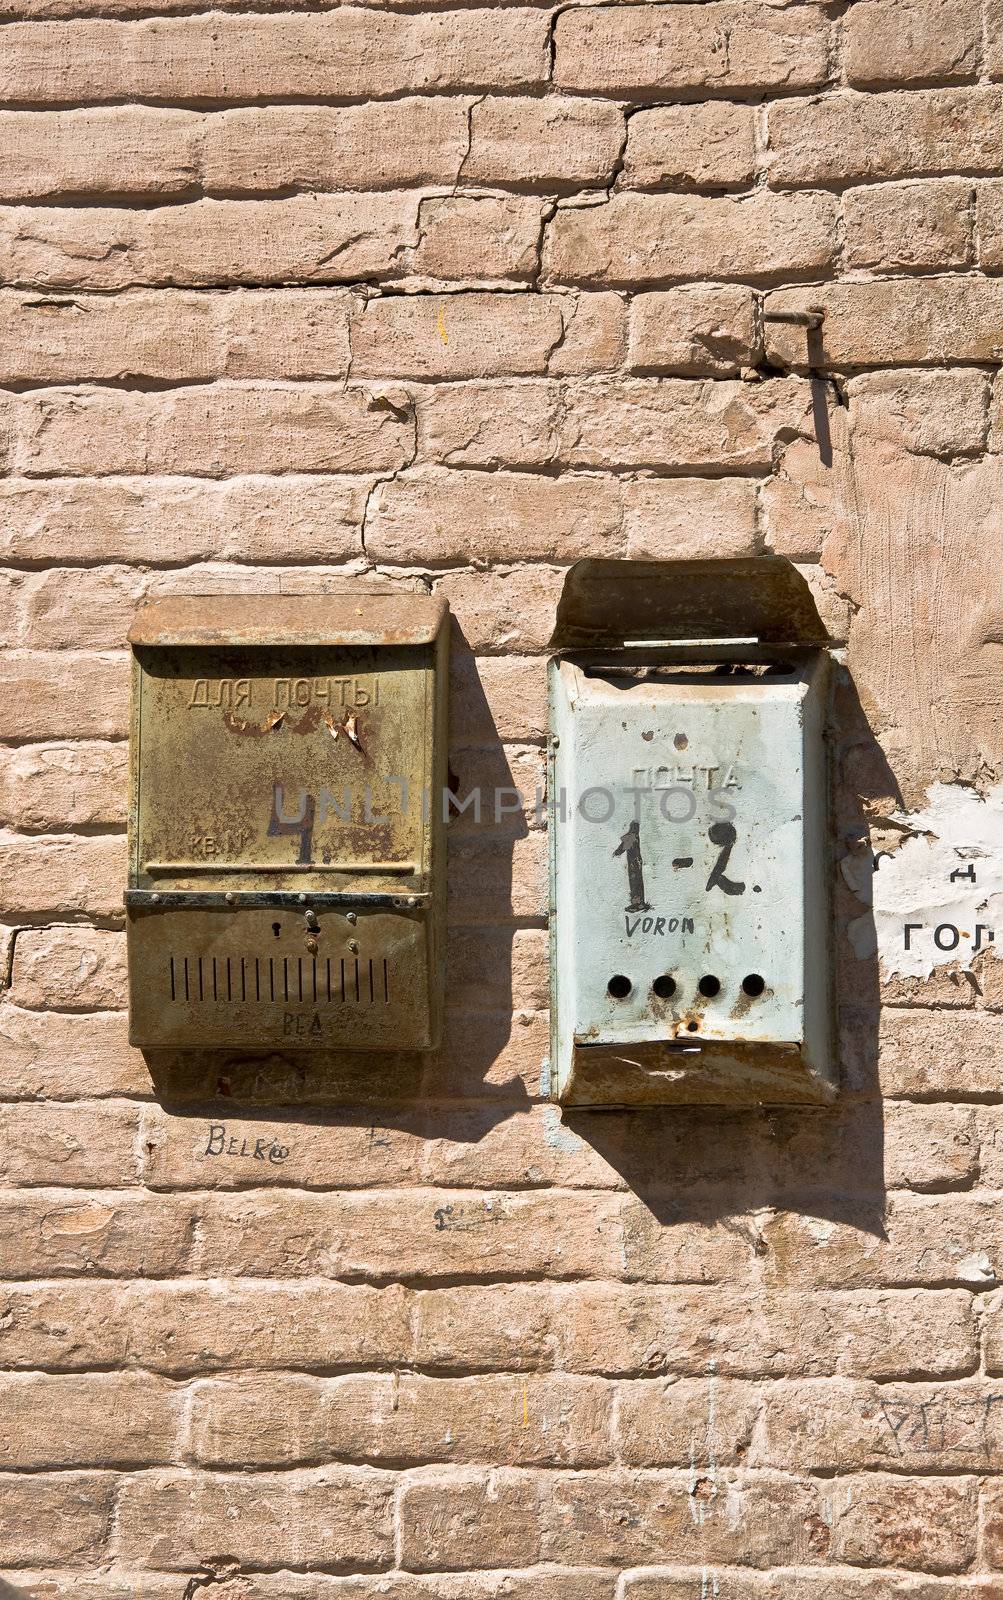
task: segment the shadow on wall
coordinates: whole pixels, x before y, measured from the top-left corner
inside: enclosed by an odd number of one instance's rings
[[[449,830],[450,885],[446,1028],[442,1049],[431,1055],[341,1053],[149,1052],[146,1057],[157,1098],[175,1115],[219,1121],[266,1115],[271,1126],[367,1127],[373,1139],[381,1128],[473,1146],[538,1096],[538,1070],[547,1052],[544,917],[512,918],[513,850],[531,834],[525,814],[511,814],[502,829],[460,814]],[[640,1200],[657,1223],[742,1221],[761,1207],[801,1213],[882,1235],[885,1202],[883,1117],[877,1066],[880,999],[877,955],[856,958],[846,931],[864,909],[850,888],[853,863],[869,863],[867,808],[875,798],[899,794],[846,670],[839,670],[833,712],[833,816],[836,852],[837,995],[841,1086],[837,1104],[826,1108],[657,1108],[620,1110],[553,1109],[540,1133],[557,1149],[589,1146]],[[527,789],[526,771],[514,771],[489,709],[473,656],[454,619],[452,767],[461,801],[474,787]],[[523,1187],[523,1175],[479,1173],[477,1181]],[[409,1182],[389,1157],[384,1182]],[[511,974],[525,964],[530,974],[514,995]],[[515,954],[519,939],[535,941],[525,962]]]
[[[382,1125],[433,1137],[479,1138],[529,1095],[516,1066],[538,1044],[535,1078],[546,1050],[545,1027],[522,1026],[513,1006],[533,1009],[545,996],[512,996],[513,947],[519,930],[512,918],[513,850],[531,832],[524,813],[506,813],[499,828],[493,825],[492,798],[496,790],[526,788],[525,774],[514,774],[477,673],[475,658],[454,617],[451,656],[450,785],[459,803],[448,830],[448,908],[446,1009],[442,1047],[434,1053],[300,1050],[143,1051],[155,1093],[163,1106],[179,1115],[232,1117],[266,1108],[270,1122]],[[475,788],[483,793],[481,824],[460,808]],[[435,1102],[476,1101],[464,1116],[435,1108]],[[544,907],[541,899],[535,921],[543,947]],[[506,1073],[506,1058],[516,1064]]]

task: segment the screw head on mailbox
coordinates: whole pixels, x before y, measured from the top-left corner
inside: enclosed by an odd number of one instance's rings
[[[133,654],[127,929],[131,1043],[151,1049],[202,1048],[425,1050],[436,1048],[441,1030],[445,871],[442,809],[434,802],[445,782],[448,606],[435,597],[368,591],[319,597],[233,596],[167,599],[141,608],[129,633]]]
[[[826,634],[803,578],[784,560],[763,557],[753,561],[677,562],[580,561],[568,575],[552,642],[561,652],[550,662],[549,812],[551,847],[552,1084],[561,1103],[590,1105],[826,1103],[837,1091],[833,1058],[829,790],[826,731],[831,676]]]

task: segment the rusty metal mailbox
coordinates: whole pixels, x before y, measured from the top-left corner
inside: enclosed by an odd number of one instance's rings
[[[368,591],[320,597],[234,596],[164,600],[141,609],[129,634],[133,663],[129,885],[126,893],[131,1042],[147,1047],[418,1050],[435,1048],[440,1030],[445,862],[440,796],[445,780],[447,606],[433,597]]]
[[[826,729],[830,668],[826,636],[805,581],[788,562],[764,558],[754,561],[660,563],[587,561],[571,569],[560,607],[550,679],[551,746],[549,771],[552,889],[552,1086],[558,1101],[581,1104],[824,1102],[832,1098],[830,871]]]

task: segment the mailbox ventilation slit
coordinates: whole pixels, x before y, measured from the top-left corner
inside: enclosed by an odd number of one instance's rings
[[[283,995],[285,1002],[289,1002],[289,989],[288,958],[283,956]]]
[[[240,962],[241,986],[241,999],[242,1003],[246,1003],[246,983],[245,958],[241,955]]]
[[[274,958],[269,957],[269,996],[271,1001],[275,1002],[274,962]]]
[[[375,1003],[374,970],[374,963],[370,957],[369,964],[369,992],[370,1004]]]
[[[303,1000],[303,984],[302,957],[297,957],[297,998],[301,1004]]]
[[[186,1003],[189,999],[189,983],[188,958],[184,957],[184,995]]]
[[[212,956],[212,986],[213,1000],[218,1001],[217,982],[217,968],[216,957]]]
[[[355,986],[355,998],[357,1004],[360,1000],[360,985],[359,962],[356,956],[354,964]]]
[[[317,991],[317,962],[316,957],[312,957],[312,975],[313,997],[315,1004],[318,998]]]

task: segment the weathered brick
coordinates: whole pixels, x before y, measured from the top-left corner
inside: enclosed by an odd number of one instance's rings
[[[1003,1017],[992,1014],[975,1014],[898,1010],[885,1010],[881,1020],[879,1066],[882,1089],[888,1095],[930,1095],[939,1098],[997,1093],[998,1080],[993,1068],[996,1052],[1003,1046]]]
[[[197,183],[202,119],[189,111],[134,105],[108,108],[90,107],[60,112],[0,112],[0,140],[5,155],[0,180],[0,195],[5,201],[51,199],[72,195],[117,195],[174,196],[190,190]]]
[[[425,386],[418,399],[418,456],[422,461],[454,467],[513,467],[550,465],[559,455],[558,420],[563,390],[556,379],[492,380],[460,383],[437,383]]]
[[[597,1465],[609,1460],[612,1389],[601,1381],[563,1376],[529,1377],[426,1378],[404,1374],[391,1376],[356,1375],[325,1381],[283,1378],[215,1382],[197,1386],[193,1397],[192,1438],[196,1461],[214,1466],[293,1465],[305,1461],[342,1460],[398,1468],[441,1462],[517,1465]]]
[[[607,1570],[537,1568],[510,1574],[468,1572],[425,1574],[398,1571],[338,1578],[329,1574],[285,1571],[278,1573],[240,1571],[241,1600],[496,1600],[498,1583],[518,1582],[520,1600],[615,1600],[616,1575]],[[19,1585],[30,1584],[32,1600],[104,1600],[177,1600],[179,1578],[191,1582],[204,1577],[205,1570],[168,1575],[119,1567],[104,1577],[93,1579],[80,1573],[28,1572],[21,1570],[8,1576]],[[994,1600],[991,1596],[965,1587],[964,1600]]]
[[[292,188],[311,190],[381,190],[428,183],[456,182],[467,145],[469,103],[461,99],[408,97],[397,101],[345,106],[258,106],[237,108],[203,118],[200,127],[200,173],[206,192],[222,194],[260,194]]]
[[[0,99],[12,104],[155,98],[221,102],[270,97],[386,96],[425,89],[515,87],[545,81],[546,18],[538,12],[509,8],[471,12],[458,16],[429,13],[405,16],[347,5],[332,12],[158,19],[135,22],[10,23],[0,83]]]
[[[71,1099],[122,1094],[136,1096],[150,1093],[150,1076],[140,1052],[128,1046],[126,1017],[120,1012],[80,1014],[24,1010],[7,1002],[0,1011],[0,1046],[3,1052],[5,1093],[16,1098]]]
[[[174,1571],[199,1568],[206,1548],[218,1548],[222,1536],[228,1557],[257,1566],[265,1549],[271,1562],[283,1565],[317,1565],[336,1570],[389,1567],[393,1558],[391,1475],[361,1468],[326,1467],[285,1474],[208,1474],[177,1470],[158,1470],[126,1477],[120,1493],[114,1544],[116,1557]]]
[[[845,93],[818,98],[781,101],[769,107],[769,181],[780,186],[821,184],[927,175],[948,175],[962,171],[985,173],[999,172],[1001,164],[997,127],[1003,110],[1003,94],[997,88],[919,89],[906,95]]]
[[[961,1292],[843,1292],[821,1295],[733,1292],[725,1299],[711,1288],[654,1289],[639,1286],[582,1285],[561,1306],[556,1325],[562,1363],[571,1369],[616,1374],[672,1372],[685,1375],[706,1375],[710,1361],[721,1374],[752,1378],[766,1375],[809,1375],[839,1372],[885,1378],[971,1372],[976,1363],[971,1297]],[[546,1328],[535,1336],[538,1344],[545,1340]]]
[[[1003,266],[1003,182],[991,182],[978,185],[977,218],[977,229],[979,244],[979,264],[985,271],[999,271]]]
[[[34,475],[186,471],[218,477],[261,469],[281,472],[289,468],[321,472],[391,470],[405,465],[410,456],[413,424],[374,393],[325,385],[259,386],[230,383],[161,392],[89,389],[43,391],[25,398],[25,463]]]
[[[177,1586],[176,1576],[123,1569],[97,1576],[77,1571],[54,1571],[50,1568],[44,1571],[19,1569],[0,1574],[0,1580],[24,1588],[39,1600],[133,1600],[138,1592],[145,1600],[173,1600]],[[296,1591],[295,1600],[306,1600],[304,1591]],[[264,1600],[260,1592],[253,1600]],[[295,1599],[291,1591],[286,1600]]]
[[[26,287],[111,290],[147,284],[185,287],[314,283],[350,283],[365,278],[398,278],[402,271],[402,257],[417,244],[418,194],[411,193],[306,195],[270,200],[203,199],[146,210],[102,207],[0,207],[0,265],[5,283]]]
[[[654,107],[637,111],[629,119],[623,183],[636,188],[718,189],[748,185],[754,177],[756,164],[754,111],[752,107],[709,100],[704,103]]]
[[[744,6],[723,0],[703,4],[627,5],[610,8],[584,5],[559,14],[556,32],[555,78],[559,85],[573,89],[636,95],[662,90],[709,88],[731,90],[811,88],[823,84],[829,75],[828,26],[822,9],[809,5],[751,15]]]
[[[468,840],[450,848],[447,876],[447,920],[451,926],[478,926],[487,922],[498,923],[525,918],[542,919],[546,917],[548,901],[548,861],[545,840],[535,834],[513,844]],[[538,640],[531,648],[543,649],[543,643]]]
[[[763,1394],[753,1384],[712,1379],[646,1379],[620,1385],[617,1412],[617,1435],[621,1461],[632,1466],[690,1466],[698,1468],[739,1465],[747,1458],[756,1421],[764,1404]],[[767,1411],[772,1401],[764,1401]]]
[[[855,441],[865,436],[889,442],[900,449],[947,457],[963,454],[979,454],[985,449],[989,407],[989,381],[983,372],[962,370],[946,371],[903,370],[869,373],[850,379],[845,386],[850,408],[850,422]]]
[[[693,278],[752,279],[762,281],[803,276],[825,277],[833,261],[836,214],[835,198],[822,192],[784,195],[758,191],[747,197],[708,197],[623,191],[601,204],[561,207],[547,227],[543,254],[545,279],[557,283],[640,285]],[[616,6],[609,14],[629,8]]]
[[[764,1435],[755,1455],[756,1463],[794,1471],[837,1472],[887,1468],[914,1472],[997,1471],[1003,1458],[1003,1412],[995,1385],[984,1380],[950,1385],[911,1384],[897,1387],[829,1380],[775,1387],[763,1408]]]
[[[751,290],[738,286],[696,285],[635,296],[631,308],[629,364],[633,371],[708,376],[732,376],[762,359],[755,298]]]
[[[166,1277],[185,1272],[191,1259],[196,1218],[191,1199],[161,1196],[153,1197],[137,1192],[40,1189],[0,1191],[0,1216],[4,1222],[0,1256],[0,1276],[10,1279],[46,1278],[92,1274],[109,1277]]]
[[[996,79],[1003,77],[1003,12],[1001,8],[1001,0],[987,0],[986,13],[986,65],[989,75]]]
[[[58,648],[113,648],[123,646],[131,620],[147,586],[144,575],[128,568],[110,566],[78,571],[57,567],[26,576],[20,595],[20,642],[28,648],[43,650]]]
[[[82,926],[65,925],[23,929],[19,934],[15,954],[11,992],[13,1002],[30,1010],[58,1010],[121,1009],[126,1004],[126,978],[124,938],[121,934]]]
[[[483,292],[451,294],[372,297],[354,316],[352,326],[353,374],[358,377],[384,377],[455,379],[545,374],[551,357],[574,322],[579,300],[563,296]]]
[[[89,741],[29,745],[7,751],[0,767],[0,819],[11,827],[33,831],[58,831],[65,827],[125,824],[127,752],[125,745]]]
[[[970,265],[973,252],[973,185],[963,180],[882,184],[851,189],[843,197],[845,259],[849,267],[886,271],[936,270]]]
[[[773,1573],[755,1572],[740,1567],[716,1567],[710,1575],[706,1567],[638,1569],[624,1574],[622,1594],[625,1600],[699,1600],[699,1584],[709,1575],[718,1588],[719,1600],[810,1600],[824,1593],[824,1600],[996,1600],[994,1578],[953,1575],[947,1578],[898,1574],[885,1570],[878,1573],[826,1566],[823,1575],[818,1568],[795,1569],[787,1567]]]
[[[862,1218],[858,1224],[827,1222],[785,1214],[765,1224],[764,1237],[769,1250],[764,1260],[768,1280],[777,1287],[814,1286],[862,1287],[904,1284],[992,1286],[1003,1254],[995,1217],[998,1208],[991,1193],[972,1195],[889,1195],[881,1231],[877,1219]]]
[[[541,1075],[550,1044],[547,1015],[521,1010],[512,1015],[506,1009],[494,1013],[474,1003],[476,1026],[472,1027],[470,1014],[460,1009],[447,1008],[443,1048],[426,1066],[422,1081],[424,1093],[430,1096],[480,1097],[487,1093],[498,1104],[520,1103],[539,1097]],[[464,750],[464,758],[481,752]]]
[[[102,1187],[123,1187],[138,1182],[138,1159],[135,1149],[139,1109],[127,1102],[108,1101],[88,1104],[77,1101],[71,1104],[53,1103],[0,1105],[0,1182],[9,1186],[52,1185]]]
[[[905,1186],[918,1191],[971,1187],[979,1171],[979,1147],[973,1110],[965,1106],[890,1104],[885,1107],[885,1176],[889,1187]]]
[[[138,1366],[173,1375],[226,1371],[285,1369],[323,1372],[364,1365],[380,1368],[396,1367],[410,1358],[411,1340],[407,1301],[400,1288],[377,1289],[327,1282],[295,1282],[212,1279],[130,1286],[117,1314],[128,1336],[129,1359]]]
[[[406,1482],[400,1499],[401,1557],[403,1566],[416,1571],[443,1571],[474,1566],[495,1567],[531,1565],[540,1558],[545,1481],[534,1475],[503,1470],[490,1473],[454,1470],[447,1474],[440,1470]]]
[[[128,726],[128,663],[123,652],[100,654],[82,651],[51,652],[37,651],[7,651],[0,667],[0,738],[19,740],[58,739],[67,736],[89,738],[114,738],[124,734]]]
[[[969,275],[842,283],[813,288],[776,291],[767,296],[767,311],[802,310],[821,305],[826,315],[815,349],[809,357],[804,329],[774,321],[766,324],[767,360],[792,368],[904,365],[995,361],[1000,349],[999,320],[1003,303],[1003,282]]]
[[[543,210],[541,201],[529,196],[470,196],[428,197],[421,202],[418,223],[420,237],[412,258],[413,272],[438,280],[504,280],[529,281],[537,271]]]
[[[829,450],[820,450],[817,439],[795,439],[777,453],[772,474],[760,486],[760,512],[765,545],[773,553],[801,562],[819,562],[826,539],[840,524],[843,514],[841,465],[849,458],[849,431],[847,407],[831,405],[824,410],[829,437]]]
[[[619,1270],[622,1202],[619,1197],[560,1191],[517,1193],[453,1190],[414,1190],[402,1187],[389,1192],[323,1194],[280,1190],[209,1194],[204,1201],[200,1259],[203,1267],[227,1276],[309,1276],[316,1273],[386,1282],[415,1277],[433,1280],[457,1275],[556,1276],[598,1276]]]
[[[490,1009],[539,1011],[545,1009],[549,998],[547,944],[541,929],[480,928],[452,932],[447,948],[447,991],[451,1008],[468,1013],[485,1006]],[[505,701],[518,696],[518,705],[512,708],[512,716],[521,715],[523,722],[522,736],[527,736],[525,701],[520,678],[511,668],[522,665],[518,660],[483,660],[482,677],[490,681],[489,667],[496,669],[493,675],[499,691],[496,713],[500,724],[506,715]],[[545,693],[540,694],[540,723],[544,721]]]
[[[236,560],[347,559],[361,551],[359,531],[371,479],[290,474],[277,477],[243,476],[222,482],[191,478],[131,478],[40,481],[18,478],[0,482],[0,548],[13,560],[54,562],[84,559],[144,561],[154,548],[159,561],[181,563],[216,554]]]
[[[85,1375],[5,1374],[0,1380],[0,1465],[15,1470],[96,1466],[139,1467],[171,1461],[180,1440],[184,1395],[178,1388],[148,1374],[90,1374]]]
[[[832,1554],[834,1560],[852,1565],[897,1567],[931,1573],[962,1572],[972,1564],[976,1552],[978,1485],[976,1478],[909,1478],[878,1473],[843,1479],[831,1489],[828,1505],[832,1523]]]
[[[555,614],[565,575],[560,568],[527,565],[494,570],[490,573],[451,573],[437,582],[436,590],[447,598],[455,614],[460,617],[467,643],[477,652],[527,654],[544,650],[553,632]]]
[[[56,1372],[126,1365],[129,1334],[121,1316],[129,1289],[124,1285],[106,1280],[62,1280],[47,1283],[0,1284],[0,1351],[5,1369],[46,1369]]]
[[[477,102],[472,109],[470,149],[462,164],[463,181],[553,189],[610,182],[624,139],[624,120],[619,108],[602,101],[590,101],[555,95],[541,100],[492,96]]]
[[[681,471],[727,465],[733,470],[770,467],[778,441],[813,432],[810,391],[800,380],[784,379],[750,383],[725,381],[704,383],[680,380],[629,379],[568,386],[561,424],[562,458],[572,467],[669,466]]]
[[[116,1481],[112,1473],[61,1472],[50,1474],[0,1474],[0,1563],[4,1566],[41,1566],[56,1562],[72,1567],[93,1566],[105,1555],[107,1531],[112,1512]]]
[[[828,1555],[833,1538],[825,1518],[824,1487],[812,1481],[765,1472],[738,1472],[726,1468],[711,1475],[669,1470],[616,1473],[581,1472],[574,1475],[555,1474],[548,1502],[544,1554],[550,1561],[577,1562],[588,1552],[588,1559],[620,1567],[662,1560],[668,1549],[678,1561],[735,1561],[754,1566],[771,1566],[783,1561],[820,1561]],[[740,1516],[733,1515],[732,1507],[742,1507]]]
[[[756,523],[756,486],[753,480],[737,478],[669,478],[632,478],[622,483],[624,526],[627,541],[626,554],[632,559],[697,559],[753,555],[759,550]]]
[[[962,80],[977,77],[982,40],[981,8],[977,0],[890,0],[865,0],[851,8],[845,20],[844,57],[847,80],[854,85],[896,84],[934,80]]]
[[[565,560],[585,554],[620,555],[620,507],[616,484],[586,475],[551,478],[499,472],[489,474],[420,470],[394,479],[380,486],[373,497],[366,527],[366,549],[376,561],[414,563],[414,529],[422,527],[421,555],[424,565],[491,555],[496,560],[538,559]]]

